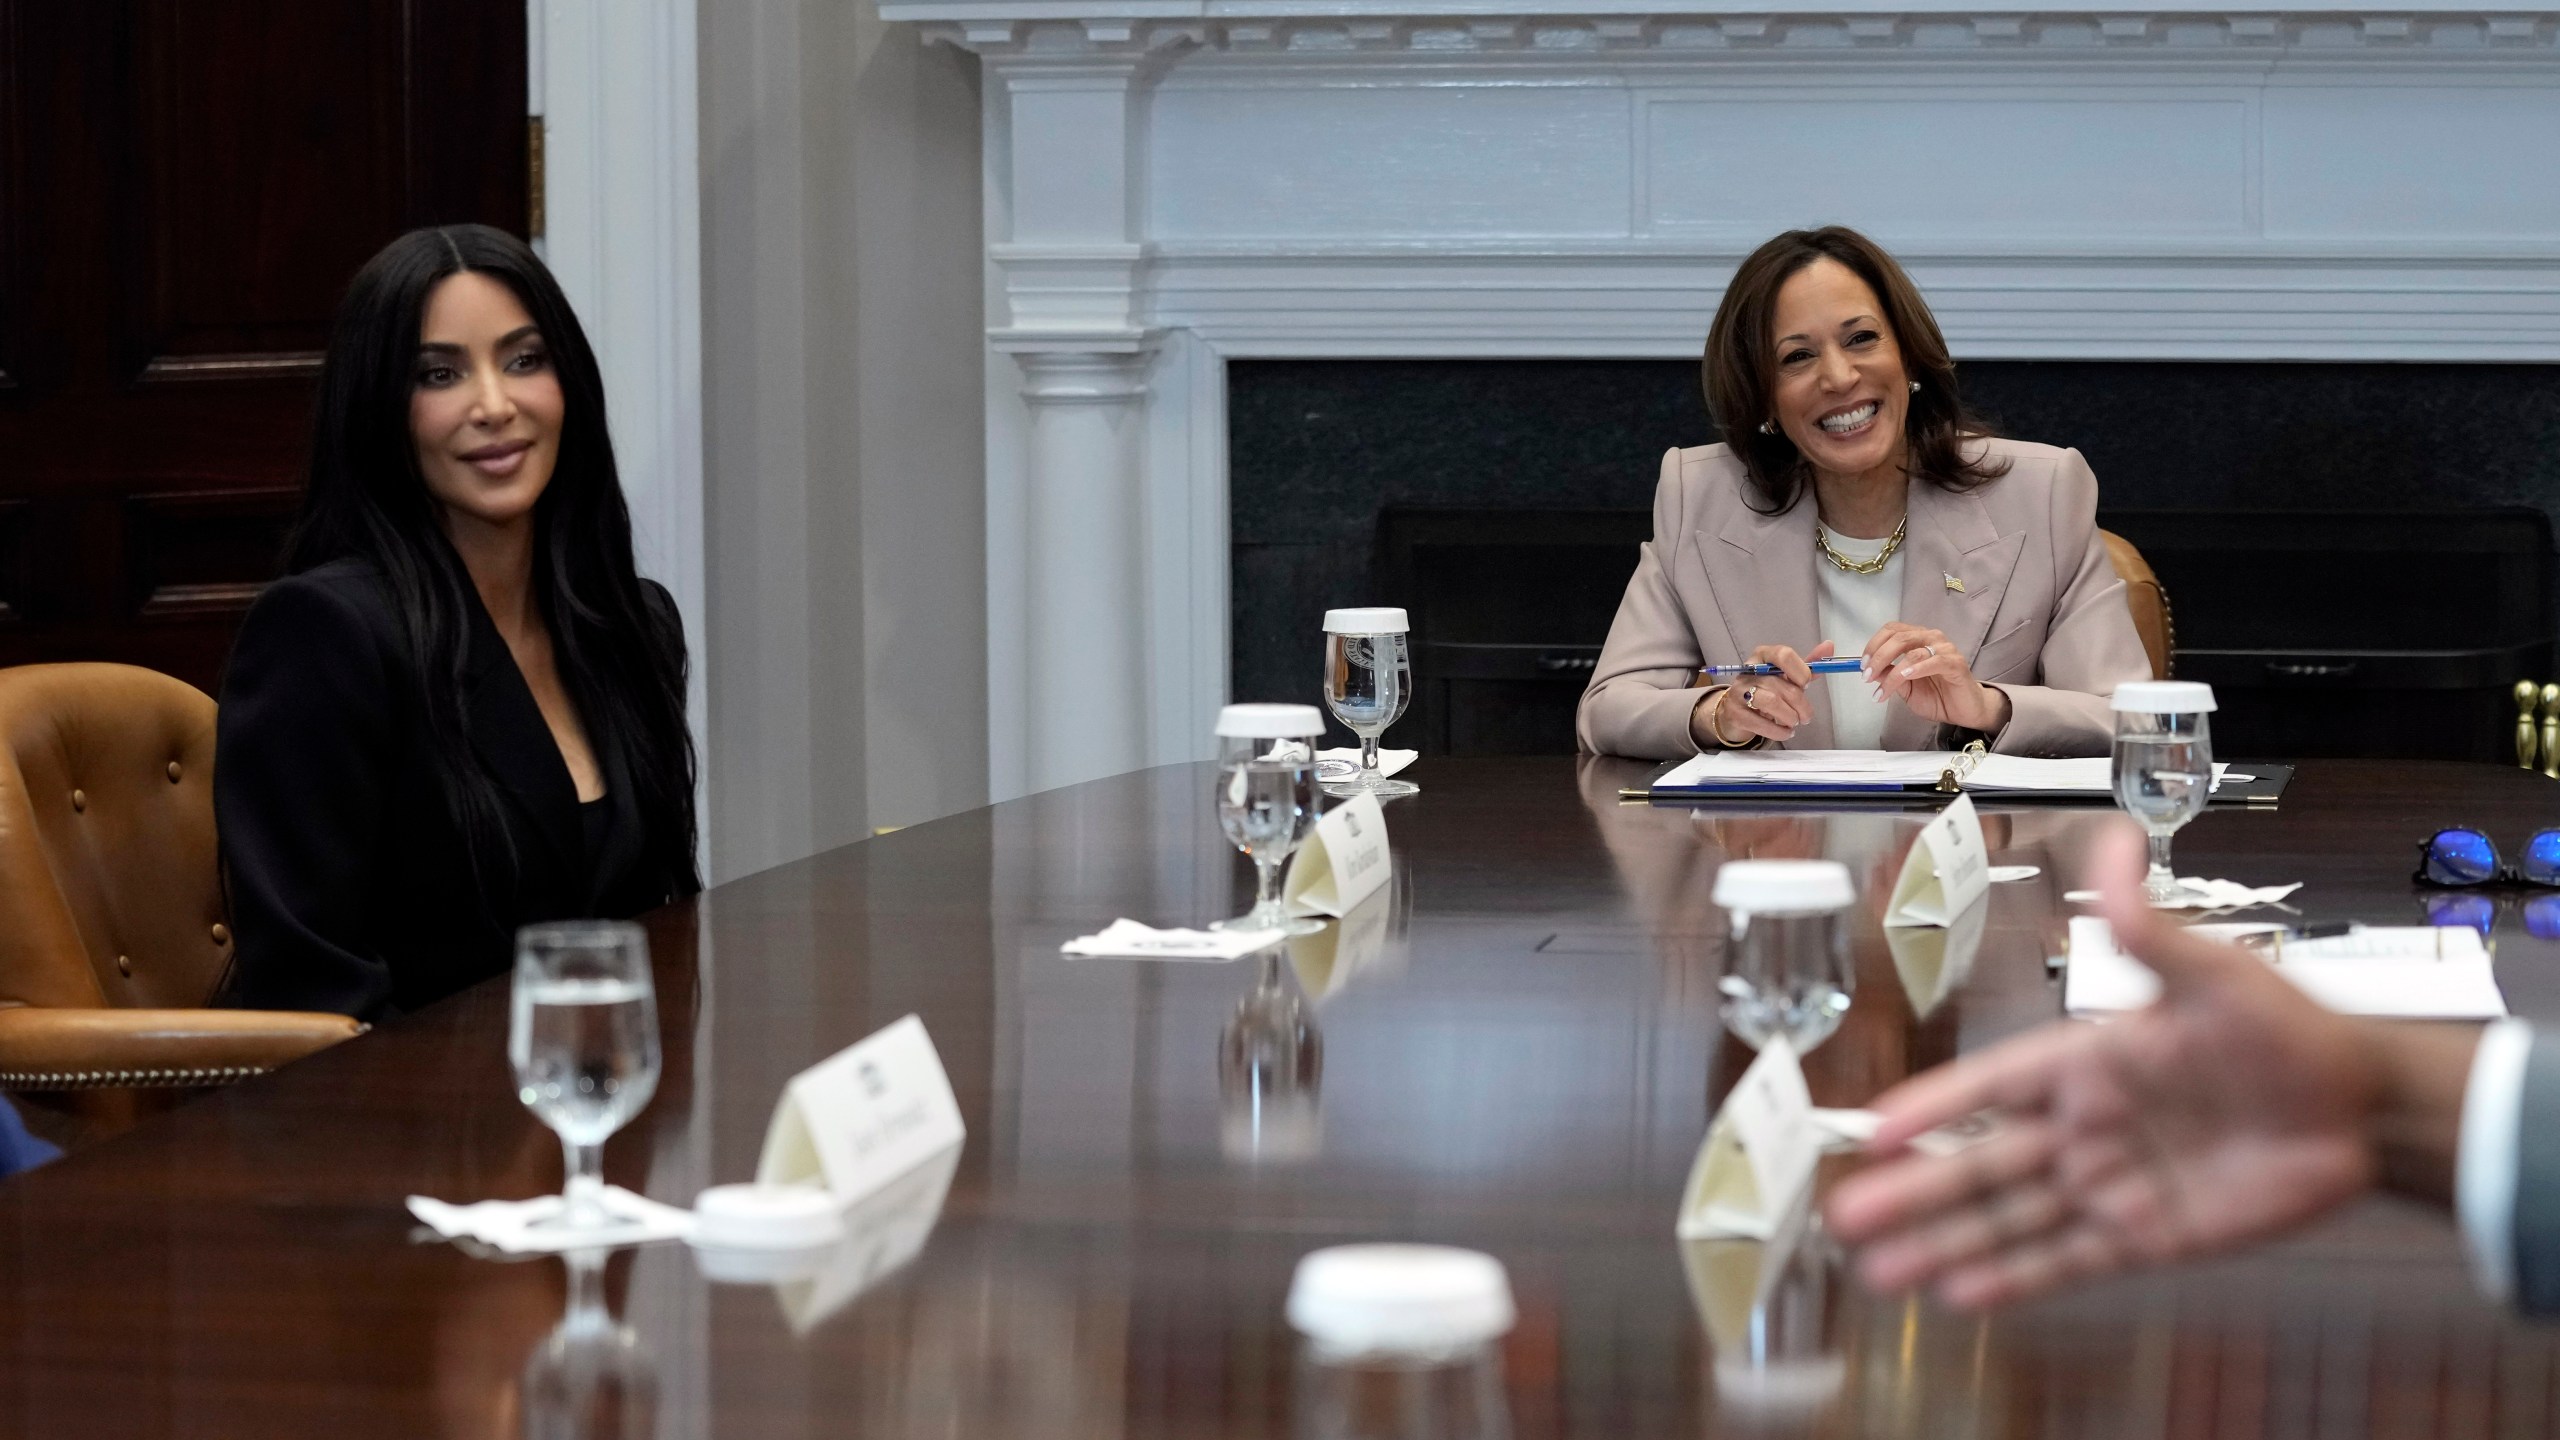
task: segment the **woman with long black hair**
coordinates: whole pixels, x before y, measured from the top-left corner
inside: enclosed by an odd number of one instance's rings
[[[665,590],[638,576],[593,353],[555,279],[522,241],[485,226],[413,230],[386,247],[356,276],[341,307],[322,374],[305,503],[289,544],[284,578],[267,588],[243,624],[221,694],[215,800],[237,947],[225,997],[238,1006],[331,1010],[371,1019],[413,1009],[506,969],[518,925],[571,916],[627,916],[696,890],[693,746],[685,718],[686,652],[680,621]]]

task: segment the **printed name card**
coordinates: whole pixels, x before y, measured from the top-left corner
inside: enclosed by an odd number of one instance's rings
[[[1883,924],[1887,926],[1946,926],[1988,892],[1989,880],[1987,849],[1979,817],[1969,794],[1960,796],[1923,827],[1898,876]]]
[[[1986,930],[1988,905],[1976,903],[1961,910],[1954,922],[1943,928],[1924,925],[1887,926],[1882,933],[1917,1019],[1926,1020],[1945,999],[1967,981]]]
[[[1766,1241],[1778,1237],[1809,1185],[1818,1162],[1822,1138],[1797,1057],[1785,1037],[1772,1037],[1730,1093],[1715,1119],[1688,1178],[1676,1230],[1682,1239],[1744,1238]]]
[[[789,1080],[769,1126],[757,1174],[757,1183],[779,1185],[819,1182],[847,1205],[879,1190],[965,1138],[965,1127],[944,1069],[919,1017],[911,1014]]]
[[[1314,832],[1294,856],[1283,890],[1284,901],[1291,914],[1341,917],[1389,881],[1392,864],[1382,810],[1375,797],[1361,793],[1321,815]]]

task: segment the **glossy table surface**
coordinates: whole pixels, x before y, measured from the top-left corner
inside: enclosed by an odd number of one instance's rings
[[[854,1244],[787,1284],[714,1283],[680,1243],[620,1252],[602,1276],[609,1334],[562,1324],[571,1282],[561,1261],[482,1259],[416,1230],[402,1197],[516,1198],[557,1187],[557,1146],[516,1101],[504,1055],[507,991],[499,980],[277,1074],[213,1095],[0,1189],[0,1433],[31,1436],[492,1435],[1296,1436],[1316,1433],[1309,1396],[1325,1383],[1281,1315],[1297,1257],[1336,1241],[1408,1238],[1480,1247],[1507,1263],[1521,1316],[1494,1358],[1509,1435],[2275,1436],[2544,1434],[2560,1426],[2560,1345],[2474,1299],[2450,1226],[2436,1214],[2377,1200],[2281,1246],[1980,1320],[1858,1290],[1817,1235],[1760,1288],[1748,1254],[1702,1265],[1671,1233],[1679,1191],[1717,1100],[1751,1057],[1719,1024],[1723,918],[1706,900],[1713,867],[1732,854],[1837,856],[1881,895],[1924,812],[1763,815],[1620,804],[1640,764],[1564,759],[1420,763],[1421,795],[1388,807],[1398,875],[1385,901],[1268,965],[1062,960],[1058,943],[1121,916],[1192,925],[1242,907],[1246,874],[1216,834],[1205,767],[1151,770],[959,815],[735,882],[651,919],[667,1065],[653,1105],[607,1149],[610,1178],[672,1203],[753,1172],[772,1105],[789,1075],[906,1013],[922,1016],[949,1070],[970,1132],[936,1215],[934,1175],[868,1213]],[[1818,1104],[1855,1105],[1909,1072],[2056,1016],[2064,883],[2102,809],[1992,812],[1994,861],[2041,866],[2036,879],[1998,886],[1970,968],[1895,953],[1862,906],[1851,1007],[1805,1066]],[[2504,839],[2560,817],[2560,783],[2507,768],[2309,762],[2277,810],[2209,812],[2180,837],[2181,872],[2304,885],[2304,915],[2414,923],[2410,841],[2441,822],[2479,823]],[[2560,947],[2531,938],[2502,919],[2496,966],[2513,1009],[2560,1020]]]

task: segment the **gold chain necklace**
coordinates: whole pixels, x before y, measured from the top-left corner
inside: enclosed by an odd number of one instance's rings
[[[1817,521],[1814,543],[1817,549],[1829,562],[1844,572],[1864,576],[1880,574],[1906,538],[1908,519],[1907,511],[1881,551],[1871,559],[1860,561],[1849,559],[1830,545],[1825,528]]]

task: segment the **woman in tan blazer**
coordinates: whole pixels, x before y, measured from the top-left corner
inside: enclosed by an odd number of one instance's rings
[[[2106,697],[2119,682],[2149,678],[2149,666],[2095,524],[2096,479],[2077,451],[1995,438],[1960,403],[1946,346],[1924,302],[1893,259],[1856,232],[1830,227],[1780,235],[1743,262],[1713,322],[1705,365],[1708,402],[1732,443],[1672,450],[1664,457],[1653,527],[1576,717],[1581,746],[1599,753],[1670,759],[1717,747],[1936,749],[1982,738],[1997,752],[2034,755],[2103,755],[2112,735]],[[1693,689],[1703,665],[1772,664],[1781,673]],[[1838,655],[1860,658],[1856,674],[1816,676],[1806,663]]]

